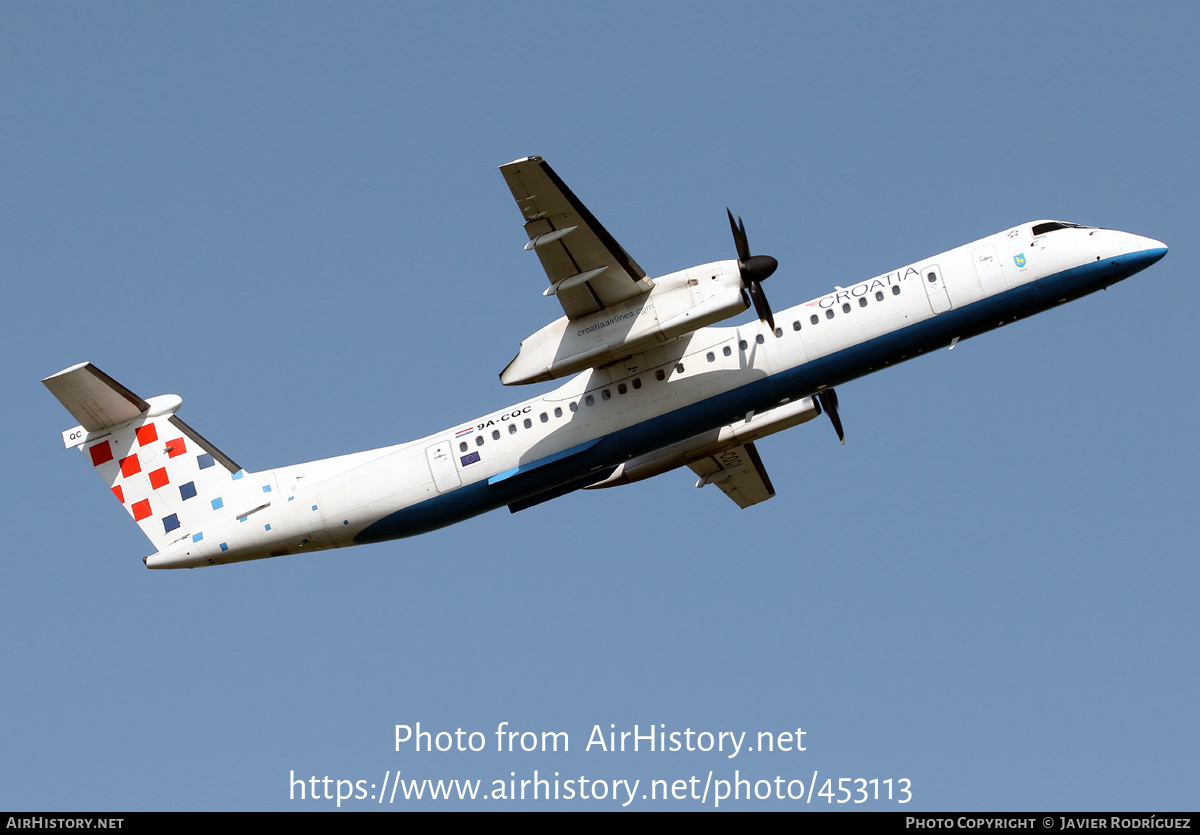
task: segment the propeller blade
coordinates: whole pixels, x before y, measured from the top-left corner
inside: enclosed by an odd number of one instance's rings
[[[752,281],[749,285],[749,292],[754,304],[755,310],[761,320],[765,321],[773,332],[775,329],[775,325],[771,309],[760,284],[758,281]]]
[[[739,258],[739,260],[744,261],[750,258],[750,252],[744,227],[739,216],[738,223],[735,223],[732,213],[727,206],[727,213],[729,220]]]
[[[834,389],[827,389],[817,393],[816,397],[819,405],[828,414],[841,443],[844,444],[844,432],[838,411],[838,401],[836,393]]]

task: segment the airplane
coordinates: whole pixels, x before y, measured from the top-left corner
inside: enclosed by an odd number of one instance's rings
[[[602,489],[633,483],[686,466],[698,476],[697,487],[713,484],[744,510],[776,494],[754,441],[826,414],[844,444],[836,388],[850,381],[1108,287],[1154,264],[1167,253],[1166,244],[1148,237],[1054,220],[1028,222],[776,312],[767,301],[762,284],[778,268],[775,258],[751,252],[744,223],[727,210],[737,257],[650,278],[542,158],[531,155],[499,167],[525,221],[526,249],[536,253],[564,315],[525,339],[499,378],[507,386],[567,380],[550,391],[405,444],[249,473],[176,416],[183,400],[175,394],[142,399],[88,362],[73,366],[42,380],[80,424],[62,433],[65,448],[78,448],[157,550],[142,560],[148,568],[195,568],[398,539],[432,531],[505,506],[515,513],[580,489]],[[753,307],[758,317],[744,325],[714,326]]]

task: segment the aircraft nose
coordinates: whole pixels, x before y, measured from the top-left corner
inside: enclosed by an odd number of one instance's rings
[[[1147,268],[1160,260],[1166,255],[1168,248],[1166,244],[1158,240],[1140,236],[1134,236],[1130,239],[1121,243],[1121,248],[1126,265],[1134,272]]]
[[[1154,254],[1153,260],[1149,263],[1154,263],[1167,254],[1168,248],[1166,244],[1155,239],[1145,238],[1144,240],[1150,252]]]
[[[1168,248],[1166,244],[1158,240],[1147,237],[1133,235],[1127,240],[1121,242],[1121,248],[1124,253],[1158,253],[1154,260],[1156,261],[1167,253]]]

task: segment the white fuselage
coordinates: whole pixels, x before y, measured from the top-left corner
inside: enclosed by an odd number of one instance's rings
[[[406,444],[241,476],[260,484],[269,501],[249,515],[234,509],[198,542],[186,541],[146,559],[151,568],[195,567],[413,536],[506,505],[518,509],[606,479],[624,464],[651,459],[656,451],[808,397],[820,391],[1108,286],[1157,261],[1167,251],[1161,242],[1123,232],[1089,228],[1061,228],[1033,236],[1034,224],[1024,224],[775,313],[776,332],[759,320],[735,327],[705,327],[602,368],[589,369],[545,394]],[[723,261],[709,266],[715,274],[730,269]],[[666,461],[657,471],[684,463]]]

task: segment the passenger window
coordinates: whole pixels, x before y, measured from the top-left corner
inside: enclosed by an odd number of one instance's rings
[[[864,297],[859,297],[859,306],[864,308],[868,305],[868,300]]]
[[[584,402],[586,406],[591,407],[594,403],[594,395],[589,394],[585,397]]]
[[[739,346],[740,350],[747,350],[749,344],[744,340],[739,340]]]
[[[500,438],[500,433],[498,429],[494,430],[493,429],[492,436],[493,440],[499,440]]]
[[[892,295],[899,295],[901,291],[899,284],[892,286]]]
[[[573,401],[569,403],[569,408],[571,412],[575,412],[578,410],[578,406],[577,402]]]
[[[800,331],[801,329],[801,323],[797,320],[793,322],[793,330],[796,331]]]
[[[676,365],[676,371],[679,373],[683,373],[685,369],[684,368],[684,364],[680,363]]]
[[[459,443],[460,452],[465,452],[469,449],[467,443],[464,441]]]
[[[541,423],[547,423],[549,419],[548,414],[544,412],[542,412],[539,417]]]
[[[602,400],[606,401],[611,398],[611,391],[608,389],[604,389],[601,393]]]
[[[524,428],[528,429],[532,427],[532,423],[531,419],[527,418],[523,421]]]
[[[936,273],[931,271],[927,275],[927,279],[929,283],[936,283],[937,279]]]
[[[884,299],[884,295],[882,291],[878,291],[875,293],[875,297],[877,301],[883,301]]]
[[[716,361],[715,360],[715,354],[712,352],[708,352],[706,356],[707,361],[712,362]]]
[[[819,319],[817,315],[813,314],[810,318],[811,325],[815,325],[819,323]]]
[[[517,427],[515,423],[510,423],[508,427],[508,431],[510,435],[512,434],[516,434],[517,430]]]
[[[848,313],[851,311],[851,307],[849,303],[843,303],[842,308],[844,313]]]
[[[665,372],[661,369],[655,370],[655,377],[656,381],[663,381],[665,378]]]
[[[554,411],[554,416],[557,418],[561,418],[563,414],[561,407],[556,407]]]
[[[765,338],[762,334],[758,334],[755,340],[757,344],[761,345],[765,342]]]
[[[826,310],[826,319],[834,319],[835,314],[832,308]]]
[[[731,356],[733,350],[728,346],[723,347],[723,355],[727,357]]]
[[[635,390],[641,389],[642,385],[640,378],[633,378],[632,385]]]
[[[477,446],[482,446],[484,443],[484,438],[482,434],[475,436],[475,442]]]
[[[776,328],[775,333],[776,338],[781,338],[783,334],[783,332],[782,328]]]

